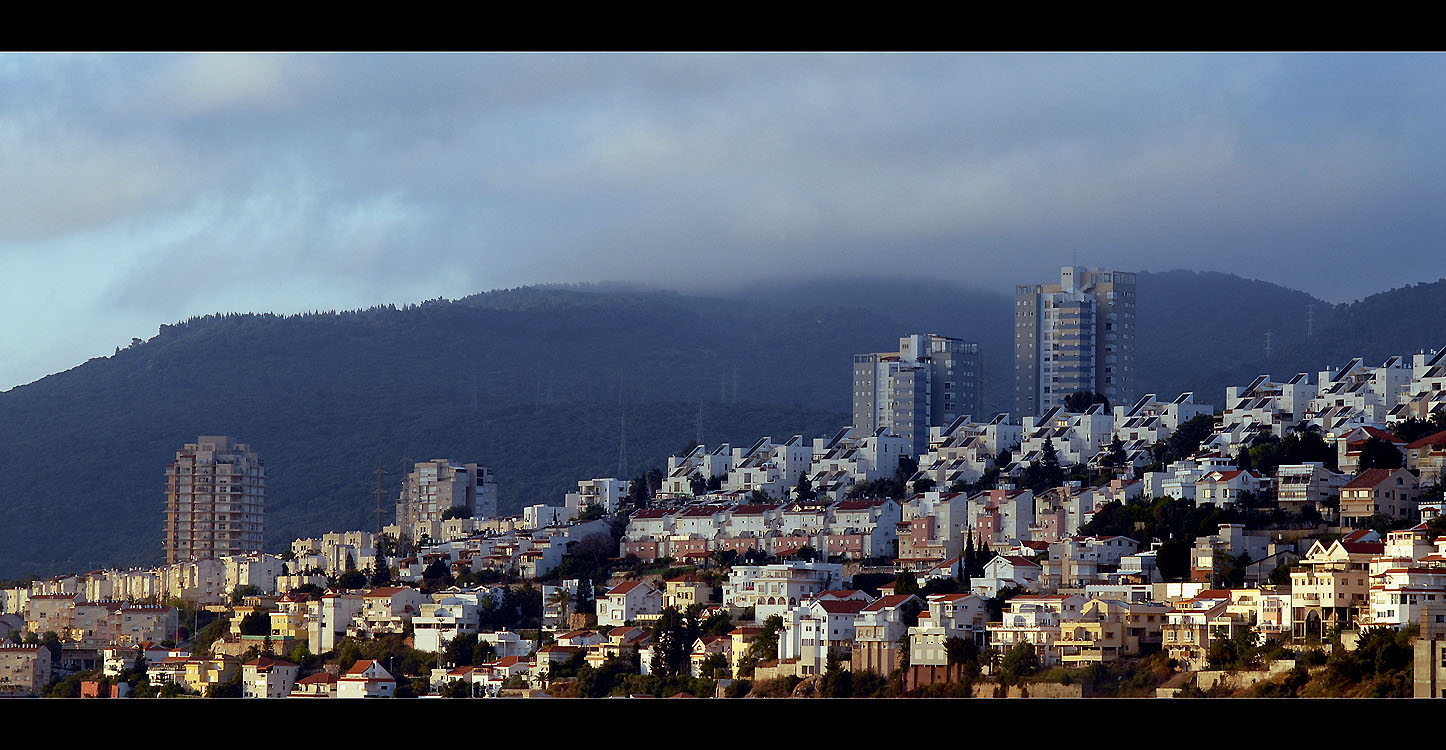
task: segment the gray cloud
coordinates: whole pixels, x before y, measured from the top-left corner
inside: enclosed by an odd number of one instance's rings
[[[686,286],[828,272],[936,274],[1006,289],[1018,281],[1047,278],[1077,250],[1081,262],[1155,270],[1189,266],[1262,278],[1340,300],[1446,274],[1434,237],[1439,236],[1443,65],[1429,55],[5,55],[0,67],[0,261],[6,269],[0,315],[12,321],[0,346],[0,389],[68,367],[172,320],[219,310],[299,311],[408,301],[526,283],[618,279]]]

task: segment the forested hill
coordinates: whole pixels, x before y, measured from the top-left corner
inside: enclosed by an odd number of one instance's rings
[[[0,395],[0,578],[159,561],[165,467],[182,444],[204,434],[228,434],[252,445],[268,466],[266,544],[274,551],[296,536],[375,526],[374,470],[380,462],[388,472],[388,521],[404,458],[476,460],[496,470],[504,512],[539,502],[557,504],[578,479],[618,474],[621,420],[625,417],[627,473],[655,467],[697,435],[701,403],[703,441],[751,442],[761,436],[822,435],[849,422],[850,355],[893,348],[905,333],[930,331],[981,342],[986,410],[1008,410],[1012,355],[1012,290],[984,291],[941,281],[813,281],[763,285],[710,296],[615,286],[529,287],[407,307],[292,316],[222,314],[166,326],[151,340]],[[1140,384],[1165,396],[1193,388],[1203,402],[1221,405],[1224,387],[1266,372],[1283,375],[1364,354],[1376,357],[1444,343],[1428,299],[1441,299],[1441,284],[1391,291],[1339,309],[1292,290],[1225,275],[1174,272],[1140,275]],[[1304,337],[1306,305],[1315,305],[1315,336]],[[1263,330],[1275,330],[1271,361],[1264,362]]]

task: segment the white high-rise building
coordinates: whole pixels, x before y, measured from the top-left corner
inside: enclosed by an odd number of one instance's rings
[[[235,443],[227,436],[201,436],[196,443],[186,444],[167,468],[166,515],[164,547],[167,565],[190,560],[206,560],[262,550],[264,518],[265,470],[260,458],[245,444]]]
[[[474,463],[458,464],[446,459],[434,459],[416,463],[414,469],[406,478],[397,506],[397,524],[402,534],[416,541],[424,533],[434,539],[440,537],[440,525],[444,513],[453,508],[466,508],[464,517],[489,518],[497,516],[497,489],[493,472]]]
[[[1069,266],[1061,269],[1061,284],[1016,286],[1014,409],[1017,416],[1039,415],[1053,407],[1063,405],[1066,397],[1077,391],[1091,391],[1105,396],[1112,406],[1131,403],[1135,398],[1136,278],[1134,273]]]
[[[855,355],[853,369],[853,427],[860,436],[872,435],[881,429],[907,439],[912,457],[929,451],[929,427],[948,425],[960,416],[979,414],[979,352],[977,343],[931,334],[913,334],[900,339],[899,351]]]

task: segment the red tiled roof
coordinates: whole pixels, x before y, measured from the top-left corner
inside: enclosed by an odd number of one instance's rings
[[[635,581],[621,584],[607,592],[606,596],[625,594],[642,585],[644,583]]]
[[[816,602],[824,611],[830,614],[856,614],[866,607],[867,603],[857,600],[821,600]]]
[[[882,597],[866,606],[862,611],[881,611],[888,608],[897,607],[912,597],[912,595],[888,595]]]
[[[1405,446],[1408,449],[1417,449],[1425,447],[1442,446],[1446,446],[1446,431],[1441,431],[1415,440]]]
[[[268,670],[274,667],[297,667],[297,664],[281,659],[265,656],[259,656],[242,666],[255,667],[259,670]]]
[[[1394,470],[1377,468],[1368,470],[1344,485],[1341,489],[1370,488],[1374,487],[1387,479]]]

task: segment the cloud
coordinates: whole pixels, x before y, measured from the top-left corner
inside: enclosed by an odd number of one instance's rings
[[[1077,251],[1081,263],[1158,270],[1181,267],[1228,271],[1296,286],[1337,300],[1446,274],[1434,243],[1442,228],[1433,199],[1446,187],[1436,139],[1446,120],[1437,58],[1412,55],[655,55],[204,54],[200,55],[0,55],[0,253],[11,310],[60,303],[72,337],[42,320],[11,333],[7,370],[0,368],[0,387],[62,368],[178,318],[224,309],[293,311],[408,301],[536,282],[614,279],[685,285],[821,273],[941,275],[999,287],[1050,276]],[[1374,262],[1344,275],[1366,252]]]

